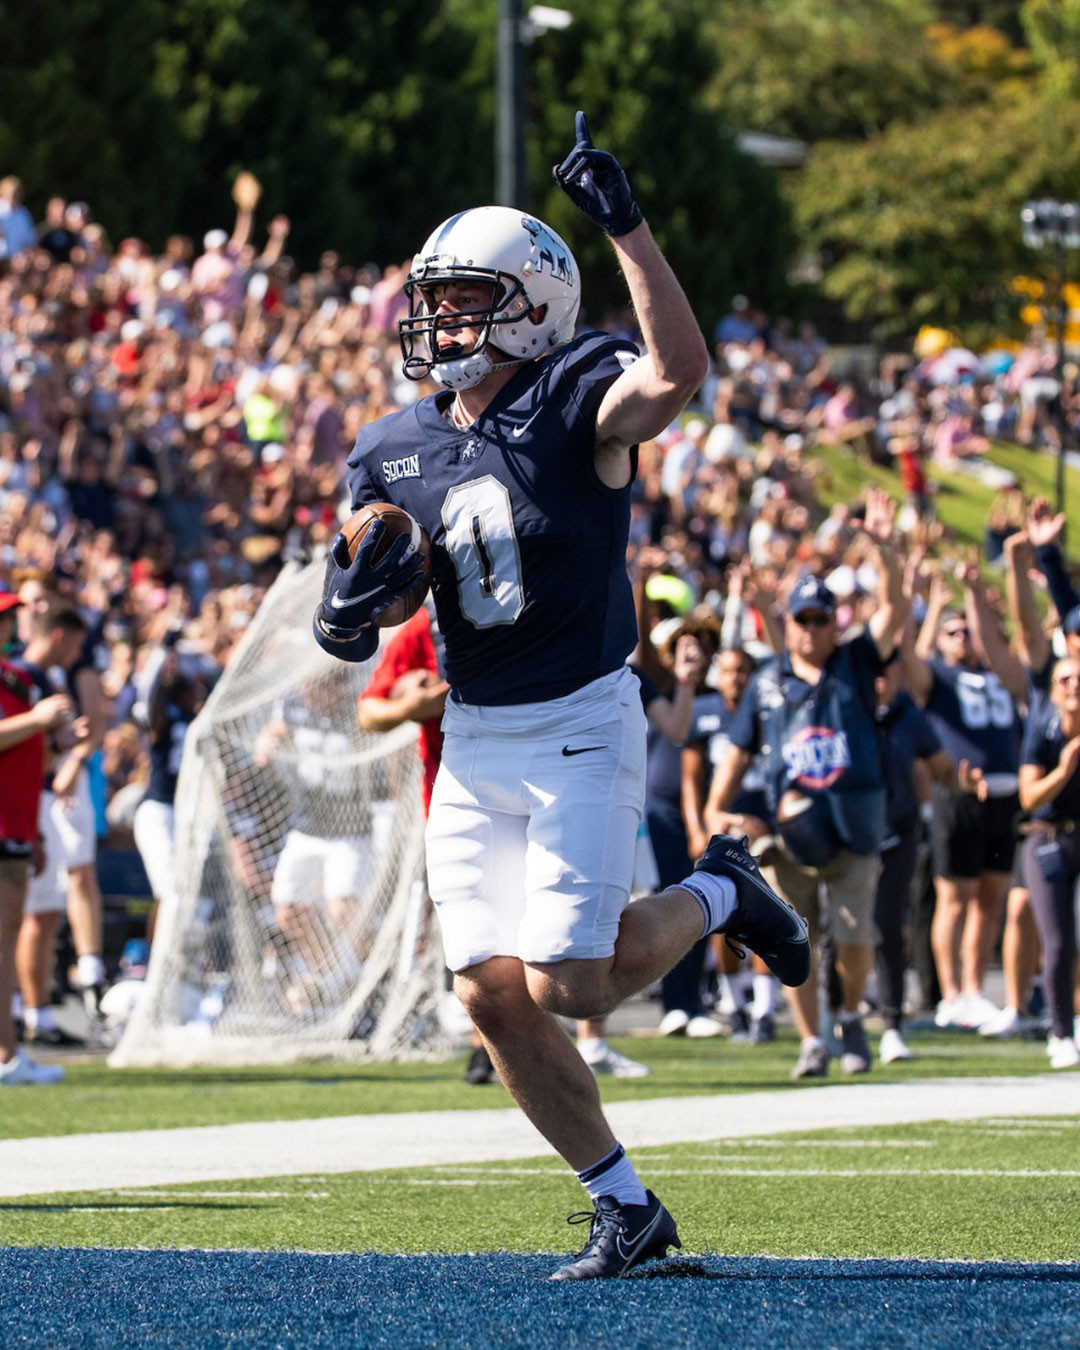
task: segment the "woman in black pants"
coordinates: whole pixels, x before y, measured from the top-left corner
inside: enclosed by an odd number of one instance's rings
[[[1057,662],[1051,676],[1050,705],[1031,718],[1024,738],[1019,775],[1021,806],[1032,815],[1031,830],[1023,845],[1024,874],[1044,950],[1044,975],[1051,1015],[1051,1034],[1048,1045],[1052,1069],[1080,1066],[1080,1049],[1075,1038],[1074,1006],[1077,948],[1077,908],[1080,898],[1080,659],[1068,657]]]

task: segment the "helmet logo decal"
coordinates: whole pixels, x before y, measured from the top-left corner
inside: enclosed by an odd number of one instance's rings
[[[524,216],[521,222],[522,226],[532,238],[538,254],[537,272],[544,272],[546,263],[548,269],[553,276],[569,284],[573,281],[571,260],[565,249],[543,223],[532,217]]]

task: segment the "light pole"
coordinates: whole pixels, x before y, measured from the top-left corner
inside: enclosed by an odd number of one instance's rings
[[[1055,372],[1058,385],[1058,442],[1056,468],[1056,498],[1055,511],[1060,514],[1065,511],[1065,438],[1067,423],[1064,399],[1064,372],[1065,328],[1067,317],[1065,287],[1068,249],[1080,247],[1080,204],[1049,199],[1025,202],[1021,212],[1021,219],[1024,242],[1031,247],[1048,247],[1054,250],[1054,307],[1056,315],[1056,349]]]
[[[496,200],[498,204],[527,209],[528,199],[525,144],[525,48],[537,34],[554,29],[565,29],[573,20],[569,12],[551,6],[533,5],[523,18],[521,0],[499,0],[498,11],[496,76]]]

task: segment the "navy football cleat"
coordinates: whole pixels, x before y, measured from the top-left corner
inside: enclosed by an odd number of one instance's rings
[[[718,929],[733,943],[743,944],[764,960],[774,974],[788,987],[798,987],[806,981],[810,973],[811,946],[806,921],[765,882],[755,859],[748,850],[746,836],[740,840],[728,835],[715,835],[695,866],[695,870],[731,879],[736,889],[736,907],[729,919]]]
[[[549,1278],[555,1281],[579,1280],[601,1278],[619,1278],[646,1260],[665,1256],[669,1247],[681,1248],[674,1220],[652,1191],[646,1191],[647,1203],[643,1205],[621,1205],[611,1196],[602,1196],[597,1199],[594,1210],[571,1215],[568,1223],[590,1222],[589,1238],[584,1248]]]

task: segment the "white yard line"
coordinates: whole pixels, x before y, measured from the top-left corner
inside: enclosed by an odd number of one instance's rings
[[[360,1116],[173,1129],[75,1135],[0,1141],[0,1196],[7,1197],[297,1175],[327,1174],[531,1158],[549,1153],[547,1145],[515,1108]],[[1080,1115],[1080,1074],[1023,1078],[958,1079],[890,1084],[854,1083],[796,1091],[653,1099],[607,1104],[605,1113],[626,1147],[723,1140],[825,1128],[862,1127],[933,1121]]]

